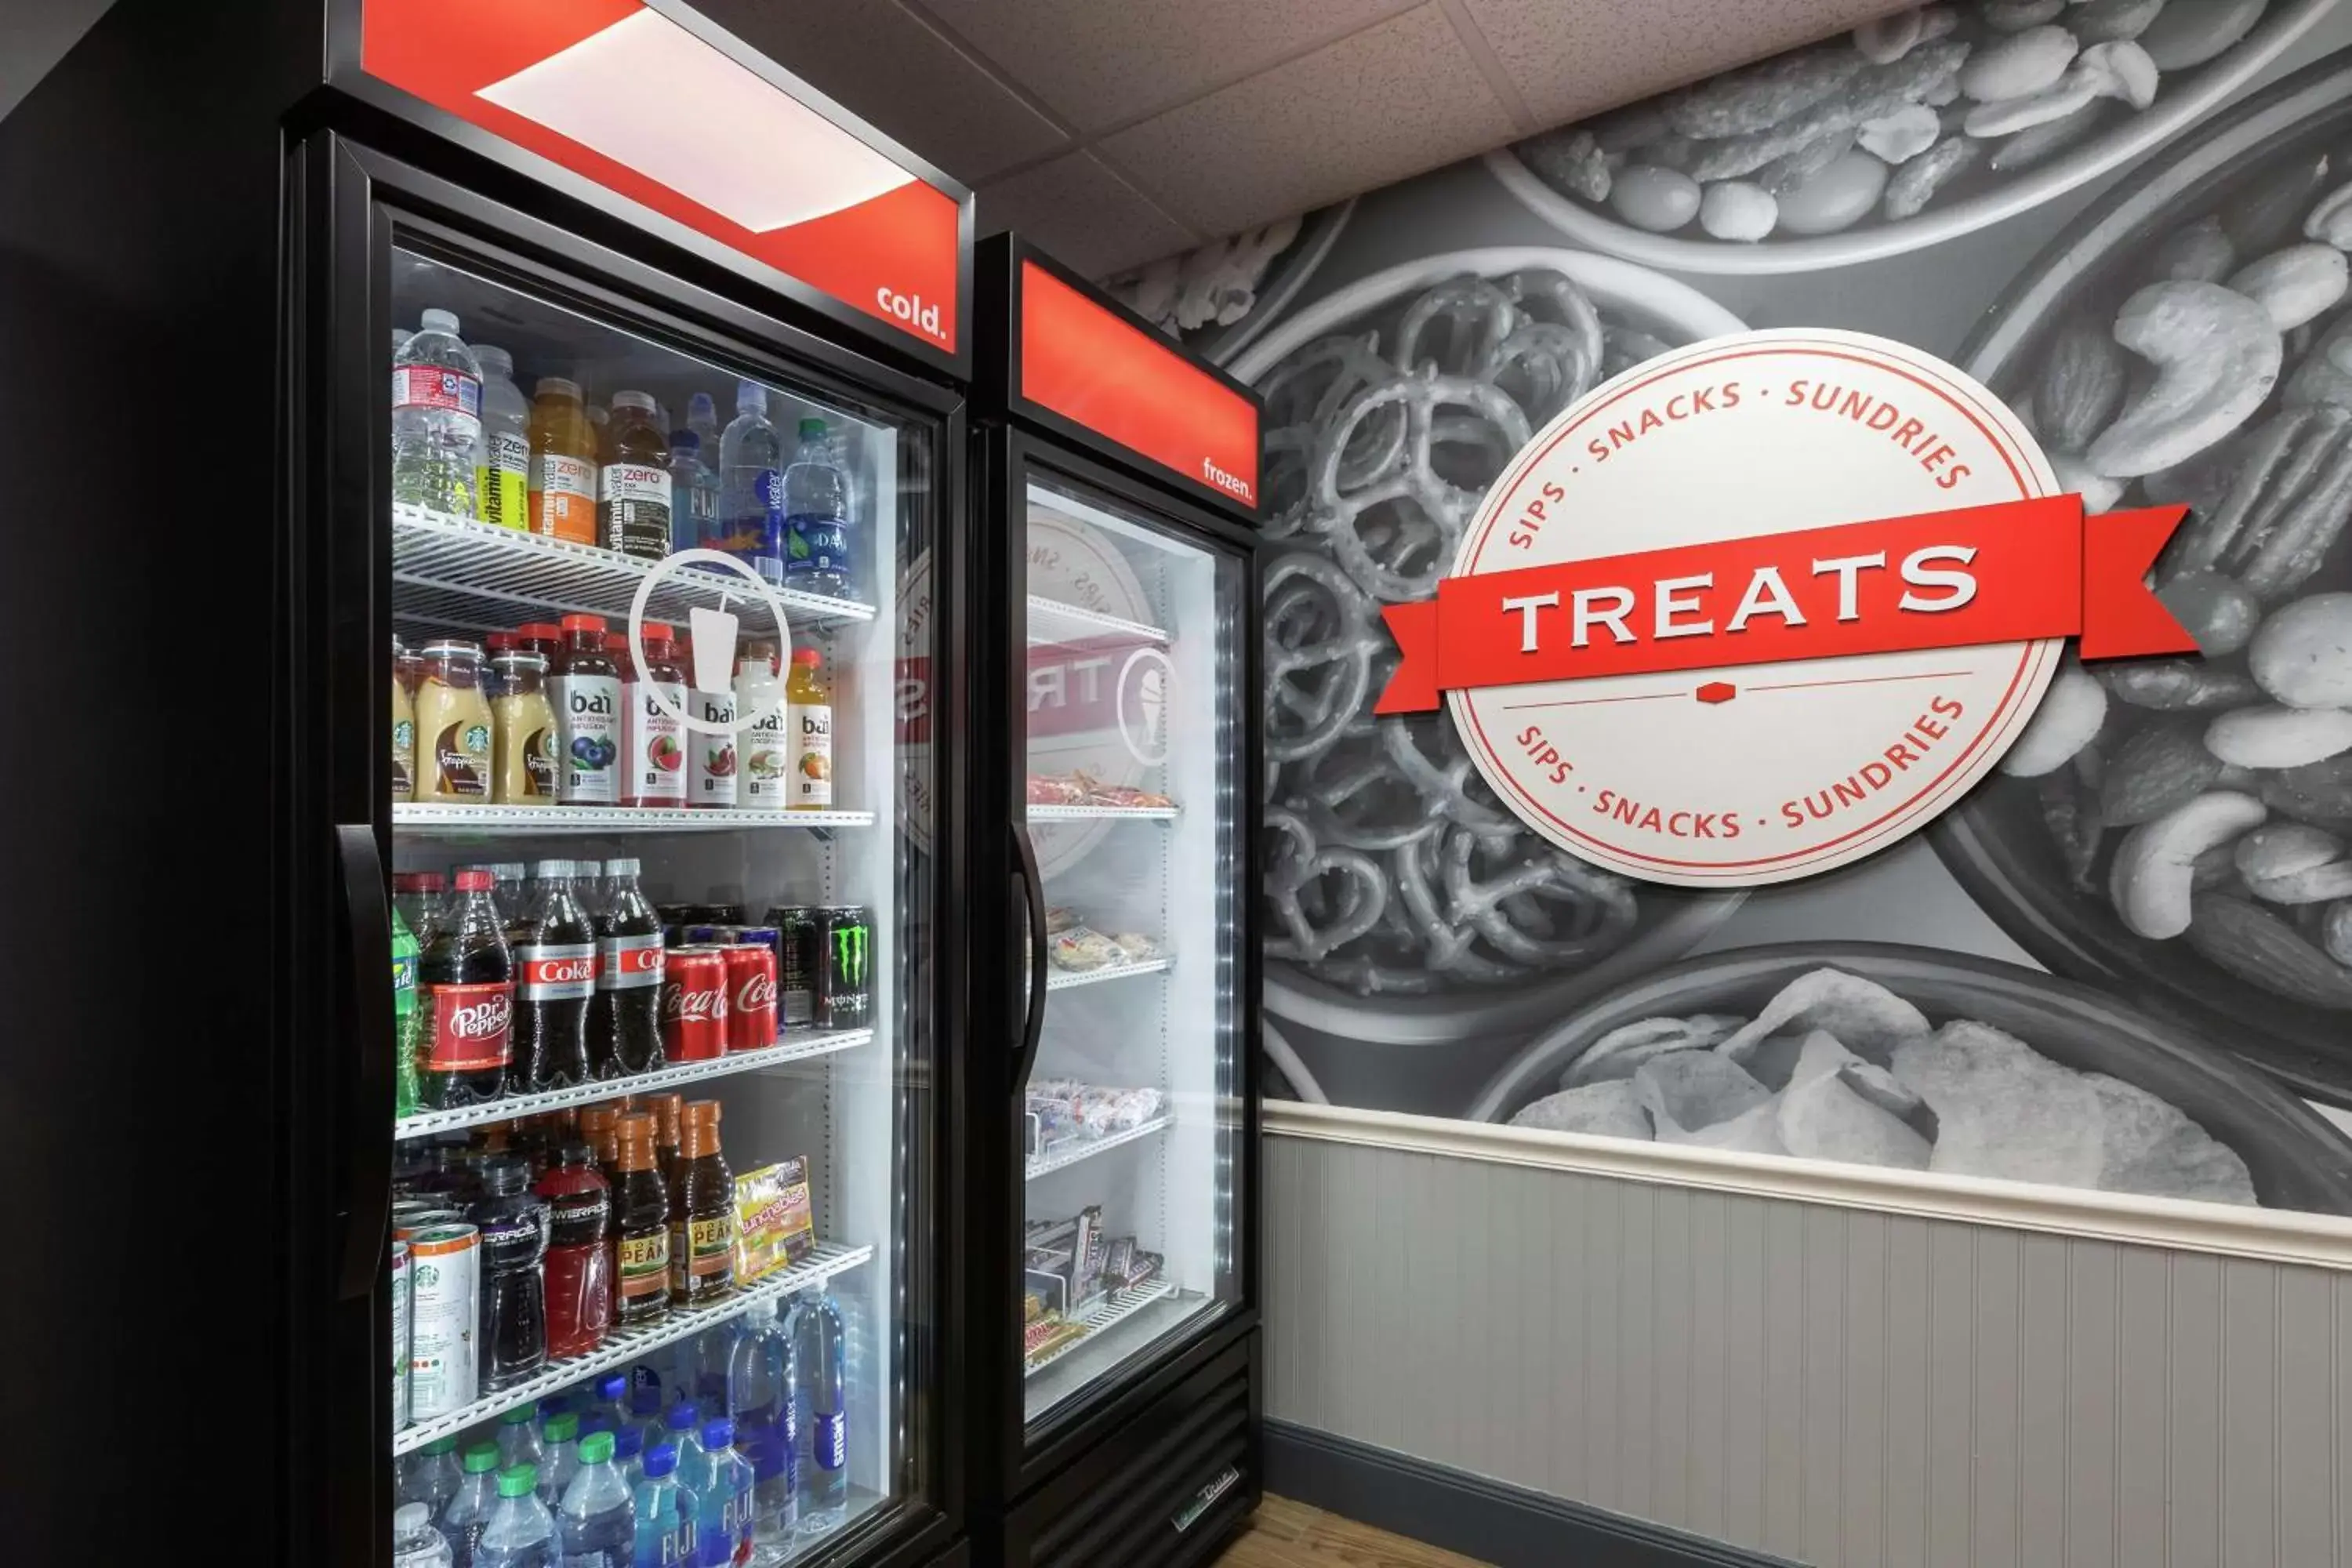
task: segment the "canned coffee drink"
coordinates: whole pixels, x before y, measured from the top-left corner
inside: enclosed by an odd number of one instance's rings
[[[479,1283],[479,1230],[473,1224],[460,1223],[429,1226],[408,1238],[411,1284],[409,1386],[411,1420],[420,1423],[445,1416],[474,1402],[478,1393],[477,1343]]]
[[[784,1029],[812,1027],[815,1018],[816,979],[821,961],[821,935],[817,910],[809,906],[775,906],[766,911],[766,927],[777,931],[779,1026]]]
[[[413,1279],[408,1242],[396,1237],[392,1240],[390,1260],[392,1366],[392,1428],[395,1433],[410,1424],[410,1364],[413,1346],[412,1325]]]
[[[870,1022],[871,926],[867,910],[861,906],[835,906],[819,912],[820,958],[815,1007],[817,1026],[828,1030],[864,1027]]]

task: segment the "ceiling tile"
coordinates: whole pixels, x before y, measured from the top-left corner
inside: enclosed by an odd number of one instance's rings
[[[936,30],[891,0],[865,0],[824,7],[820,23],[803,7],[764,0],[697,0],[699,11],[905,145],[967,184],[977,184],[1009,167],[1045,156],[1068,142],[1052,122]]]
[[[977,232],[983,236],[1008,228],[1014,229],[1084,276],[1099,277],[1186,248],[1199,237],[1169,216],[1090,153],[1077,152],[981,188],[977,206]]]
[[[1496,146],[1513,135],[1512,121],[1439,6],[1431,4],[1104,139],[1101,149],[1171,213],[1206,234],[1218,235],[1300,212]]]
[[[1904,0],[1643,0],[1637,5],[1619,0],[1462,0],[1538,122],[1549,127],[1633,100],[1696,78],[1830,36],[1866,20],[1905,8]]]
[[[918,0],[1055,112],[1087,133],[1127,121],[1155,107],[1180,103],[1220,83],[1234,81],[1295,53],[1394,15],[1410,0]]]

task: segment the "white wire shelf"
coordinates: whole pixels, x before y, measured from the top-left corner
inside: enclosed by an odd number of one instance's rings
[[[1138,1142],[1165,1131],[1173,1122],[1171,1116],[1161,1115],[1129,1129],[1102,1137],[1074,1141],[1027,1160],[1024,1177],[1031,1181],[1067,1168],[1115,1148]]]
[[[1107,966],[1090,971],[1070,972],[1056,971],[1049,976],[1046,988],[1050,992],[1106,983],[1166,972],[1171,967],[1172,958],[1162,957],[1136,963]]]
[[[457,1435],[514,1408],[572,1386],[602,1373],[624,1366],[664,1346],[689,1337],[738,1314],[761,1300],[775,1300],[817,1284],[871,1259],[875,1247],[820,1242],[813,1254],[797,1264],[704,1307],[674,1309],[656,1323],[614,1328],[596,1352],[551,1363],[545,1371],[496,1394],[488,1394],[451,1413],[404,1427],[393,1436],[394,1455],[409,1453],[439,1437]]]
[[[751,1072],[835,1053],[866,1044],[875,1038],[876,1031],[871,1027],[816,1033],[799,1031],[789,1033],[774,1047],[729,1054],[714,1058],[673,1064],[653,1071],[569,1088],[504,1097],[497,1100],[446,1110],[421,1111],[394,1121],[394,1140],[408,1140],[561,1109],[589,1105],[627,1095],[655,1091],[719,1077]]]
[[[1025,818],[1032,823],[1045,823],[1084,820],[1129,820],[1160,822],[1172,821],[1180,813],[1177,807],[1132,807],[1039,805],[1032,804],[1025,806]]]
[[[400,618],[456,628],[505,630],[541,611],[589,613],[626,619],[638,588],[659,566],[598,548],[468,521],[404,504],[394,505],[394,614]],[[666,572],[649,597],[646,613],[651,619],[685,623],[693,608],[756,605],[759,598],[740,576],[689,568]],[[812,624],[874,619],[875,605],[786,589],[779,595],[789,616]],[[755,628],[765,621],[766,611],[754,608]]]
[[[1102,1334],[1175,1292],[1175,1283],[1163,1278],[1129,1289],[1112,1292],[1098,1301],[1068,1315],[1066,1321],[1087,1328],[1088,1333],[1066,1342],[1027,1362],[1024,1375],[1033,1377],[1073,1352],[1094,1343]]]
[[[1156,626],[1096,612],[1033,594],[1026,598],[1027,641],[1031,645],[1060,644],[1105,637],[1120,637],[1163,646],[1171,640],[1169,632]]]
[[[877,816],[871,811],[728,808],[476,805],[437,803],[394,804],[393,825],[398,830],[448,837],[541,837],[557,835],[766,829],[826,829],[873,826]]]

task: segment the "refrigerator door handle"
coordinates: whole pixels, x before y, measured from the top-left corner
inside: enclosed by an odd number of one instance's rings
[[[356,1059],[347,1076],[346,1135],[353,1151],[348,1176],[345,1235],[339,1277],[339,1298],[347,1301],[370,1295],[382,1270],[389,1215],[393,1148],[384,1121],[395,1094],[394,1018],[389,977],[391,920],[382,858],[373,828],[368,824],[339,824],[336,829],[344,927],[353,994],[346,1000],[347,1037],[356,1047]]]
[[[1048,973],[1048,937],[1041,874],[1034,843],[1024,823],[1015,822],[1011,826],[1019,865],[1018,877],[1023,886],[1027,908],[1028,986],[1022,1042],[1016,1061],[1013,1085],[1016,1096],[1023,1091],[1033,1071],[1045,1022]]]

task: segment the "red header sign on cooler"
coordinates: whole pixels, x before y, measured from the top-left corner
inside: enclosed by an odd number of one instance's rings
[[[1020,262],[1019,394],[1023,398],[1250,508],[1259,504],[1259,414],[1253,401],[1187,359],[1163,340],[1093,300],[1032,260]]]
[[[1435,599],[1385,609],[1402,659],[1377,707],[1389,714],[1445,706],[1466,751],[1500,801],[1553,843],[1600,866],[1651,880],[1698,887],[1756,886],[1820,872],[1872,855],[1927,823],[1993,768],[2024,733],[2067,659],[2195,653],[2195,645],[2145,582],[2184,509],[2168,507],[2086,518],[2022,423],[1990,392],[1950,365],[1901,343],[1842,331],[1785,330],[1741,333],[1662,355],[1597,388],[1564,410],[1510,460],[1465,528]],[[2096,680],[2072,670],[2069,710],[2105,699]]]
[[[362,67],[367,73],[942,351],[957,349],[961,268],[961,204],[730,55],[639,0],[366,0],[362,18]]]

